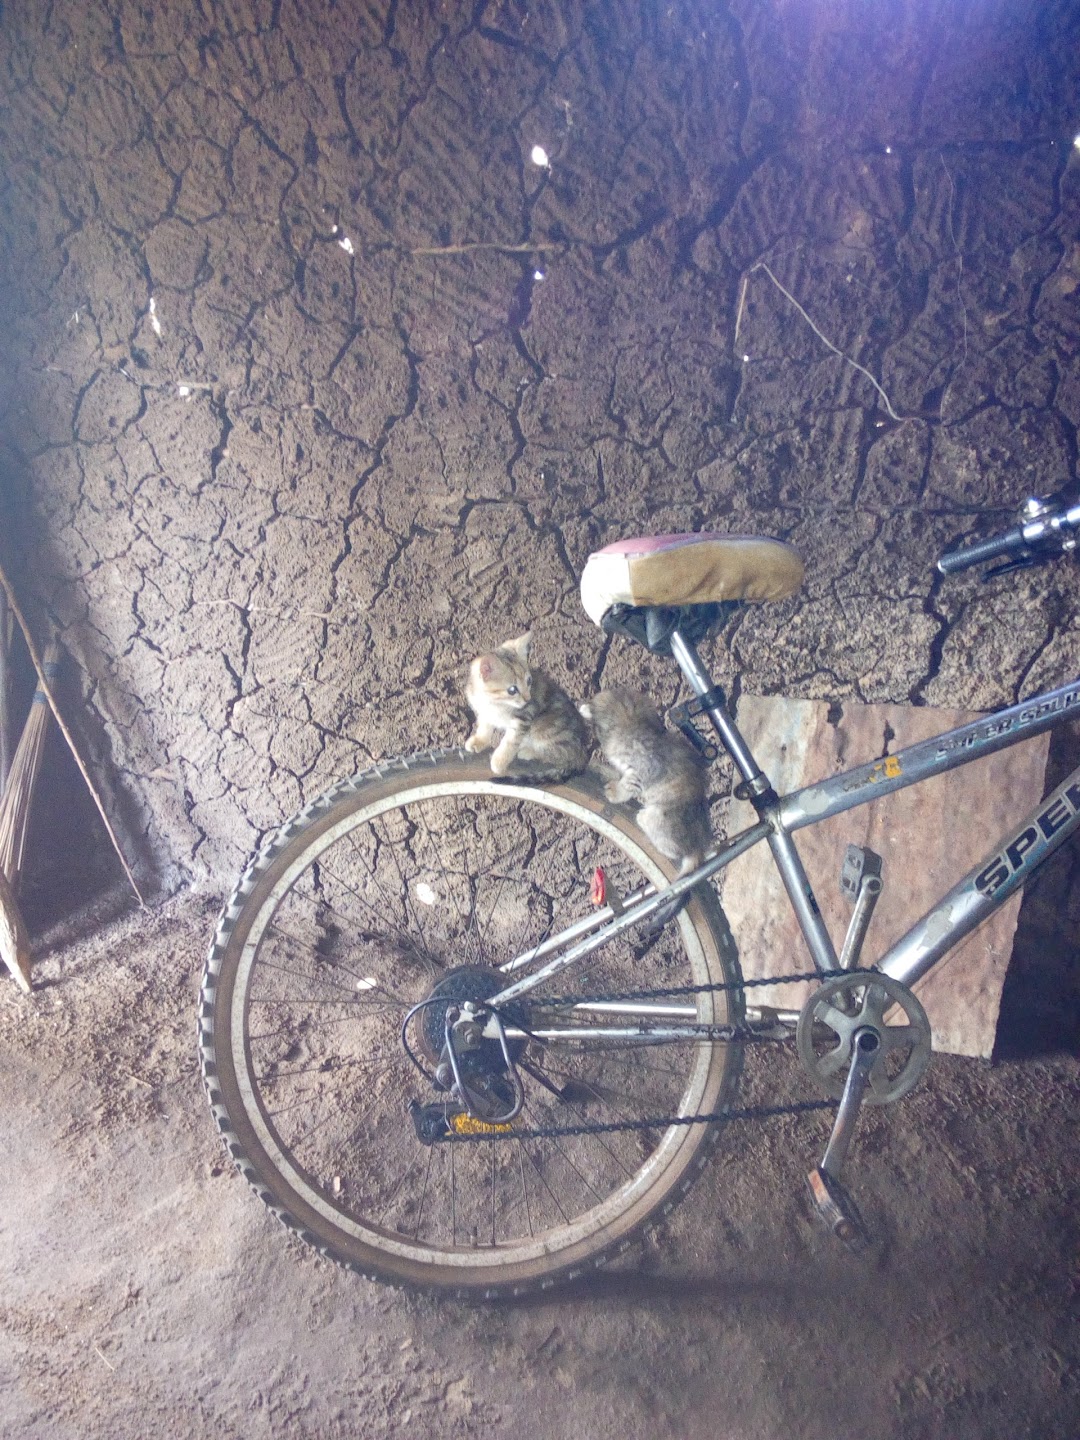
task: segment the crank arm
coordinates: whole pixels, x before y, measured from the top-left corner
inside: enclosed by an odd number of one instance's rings
[[[869,1027],[856,1031],[852,1039],[853,1058],[828,1144],[820,1168],[837,1181],[852,1140],[858,1115],[870,1081],[870,1073],[879,1056],[880,1042],[876,1034]]]
[[[853,1250],[863,1250],[870,1241],[857,1209],[840,1180],[840,1172],[849,1150],[859,1112],[870,1082],[870,1073],[879,1056],[880,1040],[873,1030],[868,1027],[857,1031],[852,1038],[853,1057],[828,1144],[821,1164],[809,1173],[807,1181],[816,1212],[834,1234]]]

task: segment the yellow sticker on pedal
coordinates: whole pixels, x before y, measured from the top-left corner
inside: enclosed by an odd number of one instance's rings
[[[464,1113],[459,1113],[449,1118],[449,1124],[456,1133],[472,1135],[477,1134],[497,1134],[512,1133],[513,1128],[510,1123],[493,1124],[481,1121]]]

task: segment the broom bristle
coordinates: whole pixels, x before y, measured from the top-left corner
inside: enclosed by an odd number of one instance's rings
[[[3,795],[0,799],[0,866],[13,884],[22,868],[29,818],[29,810],[40,767],[48,721],[48,711],[44,696],[39,691],[35,696],[27,722],[15,753]]]
[[[11,762],[11,749],[9,703],[9,679],[11,648],[11,631],[6,594],[0,586],[0,795],[4,789]]]
[[[36,690],[33,698],[29,714],[17,747],[0,801],[0,865],[12,886],[16,885],[22,869],[29,823],[30,807],[43,756],[49,716],[47,698],[42,690]],[[55,668],[55,652],[46,666],[46,673]]]
[[[0,957],[21,988],[28,993],[32,987],[30,965],[30,947],[26,929],[13,893],[1,870],[0,872]]]

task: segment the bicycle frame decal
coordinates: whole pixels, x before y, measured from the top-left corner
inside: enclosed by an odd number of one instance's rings
[[[983,861],[948,892],[946,896],[880,959],[878,969],[910,986],[931,969],[943,955],[1021,887],[1057,848],[1080,826],[1080,768],[1072,773],[1013,833],[992,857]]]
[[[1080,784],[1072,783],[1072,776],[1046,806],[975,877],[976,888],[989,898],[993,898],[1010,880],[1023,875],[1039,852],[1040,835],[1047,842],[1067,825],[1070,818],[1080,812]],[[1008,894],[1017,887],[1015,883],[1009,886]]]
[[[1080,715],[1080,683],[1075,681],[1057,690],[901,750],[895,755],[845,772],[790,794],[780,801],[778,818],[782,829],[791,832],[897,790],[945,772],[1049,730],[1068,717]]]

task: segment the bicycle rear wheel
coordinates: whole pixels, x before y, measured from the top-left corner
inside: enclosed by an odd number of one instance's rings
[[[405,1107],[437,1098],[400,1043],[403,1018],[451,969],[480,978],[591,912],[588,883],[597,864],[620,893],[668,880],[668,871],[625,811],[608,803],[592,775],[547,790],[494,780],[485,757],[439,752],[384,764],[336,787],[287,824],[251,864],[222,914],[205,969],[199,1043],[211,1105],[235,1162],[273,1212],[326,1254],[374,1279],[477,1295],[518,1294],[577,1274],[621,1249],[654,1212],[670,1210],[702,1165],[718,1127],[700,1124],[530,1139],[513,1134],[484,1144],[420,1143]],[[568,1044],[527,1042],[522,1059],[525,1105],[515,1129],[601,1124],[717,1111],[732,1103],[742,1057],[737,1044],[693,1042],[649,1046],[594,1036]],[[628,932],[523,997],[527,1018],[540,1012],[542,993],[603,993],[738,981],[736,950],[713,890],[705,885],[650,944]],[[679,1001],[684,1017],[715,1025],[739,1018],[738,990],[708,992]]]

